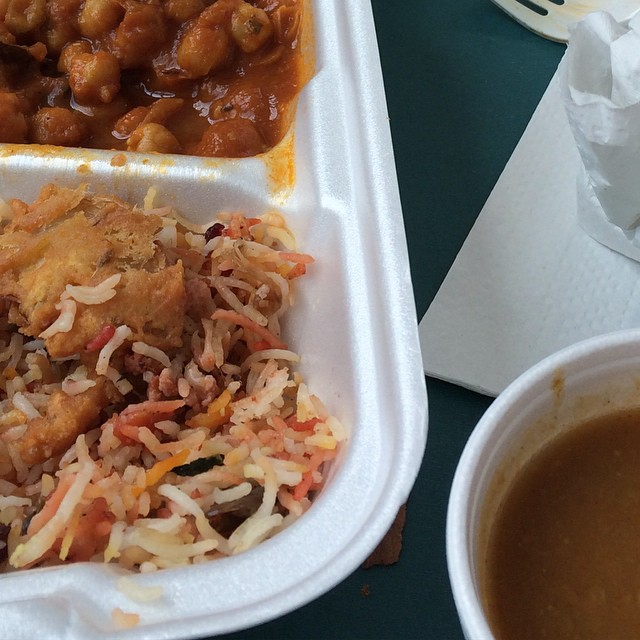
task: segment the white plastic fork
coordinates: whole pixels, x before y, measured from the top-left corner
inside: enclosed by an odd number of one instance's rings
[[[571,26],[593,11],[604,10],[609,12],[619,21],[625,19],[640,8],[640,0],[491,0],[514,19],[528,29],[545,38],[559,42],[567,42]]]

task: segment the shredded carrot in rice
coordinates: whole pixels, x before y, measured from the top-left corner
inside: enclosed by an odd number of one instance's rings
[[[207,407],[207,413],[212,416],[214,416],[217,414],[222,414],[229,405],[232,398],[231,394],[227,388]]]
[[[115,334],[116,328],[113,324],[105,324],[99,333],[86,344],[85,349],[88,352],[99,351],[105,346],[113,336]]]
[[[197,414],[185,423],[192,428],[201,428],[214,429],[227,423],[232,413],[232,409],[230,405],[231,398],[231,394],[227,389],[212,402],[204,413]]]
[[[311,264],[315,261],[312,256],[306,254],[291,252],[284,252],[280,251],[279,254],[280,258],[283,260],[300,264]]]
[[[269,344],[272,348],[284,349],[288,348],[286,344],[266,328],[259,325],[254,321],[247,317],[235,311],[223,309],[217,309],[211,316],[211,320],[224,320],[241,326],[258,335]]]
[[[66,475],[61,479],[53,493],[50,494],[42,510],[31,519],[28,530],[29,535],[33,535],[39,531],[51,518],[57,511],[64,497],[75,479],[75,474],[70,475]]]
[[[148,415],[157,414],[168,414],[172,413],[178,409],[182,408],[186,403],[182,400],[148,401],[137,404],[130,405],[123,410],[120,415],[124,418],[130,416],[143,413]]]
[[[303,276],[306,272],[306,265],[303,263],[298,263],[293,267],[285,271],[284,275],[289,279],[292,279]]]
[[[184,450],[166,459],[157,462],[149,469],[145,473],[145,487],[133,487],[132,492],[135,496],[139,496],[145,489],[155,485],[170,471],[176,467],[185,463],[189,455],[189,450]]]

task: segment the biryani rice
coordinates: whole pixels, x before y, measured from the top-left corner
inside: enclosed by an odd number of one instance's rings
[[[250,219],[237,212],[221,216],[222,222],[205,230],[184,226],[168,207],[155,207],[151,192],[145,200],[145,216],[158,221],[152,249],[160,267],[183,264],[186,298],[181,346],[162,348],[135,338],[132,327],[107,318],[82,350],[65,357],[52,357],[47,350],[48,340],[71,333],[90,308],[96,313],[119,299],[125,268],[97,282],[65,282],[56,305],[60,315],[36,336],[22,336],[26,326],[14,324],[21,310],[13,299],[3,304],[0,325],[0,521],[7,533],[0,541],[0,557],[4,571],[79,561],[111,562],[142,572],[200,562],[246,551],[291,523],[308,509],[314,494],[321,488],[327,463],[333,460],[347,432],[291,368],[301,359],[281,338],[281,319],[292,303],[294,281],[300,277],[313,259],[296,251],[294,240],[278,213]],[[31,434],[32,420],[50,420],[53,396],[81,401],[102,379],[113,385],[97,419],[84,426],[71,445],[33,465],[23,461],[20,448]],[[47,193],[67,203],[59,218],[64,220],[91,210],[98,202],[82,187],[74,191],[48,188]],[[99,206],[109,205],[136,208],[108,196],[100,196]],[[0,244],[9,231],[13,220],[7,216]],[[30,205],[13,206],[14,217]]]

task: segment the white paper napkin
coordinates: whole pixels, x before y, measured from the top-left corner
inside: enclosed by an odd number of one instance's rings
[[[420,333],[425,373],[489,395],[496,395],[521,373],[549,354],[576,341],[598,334],[640,324],[640,264],[604,246],[585,233],[577,221],[576,181],[581,162],[562,104],[557,74],[550,84],[521,139],[434,300],[420,323]]]

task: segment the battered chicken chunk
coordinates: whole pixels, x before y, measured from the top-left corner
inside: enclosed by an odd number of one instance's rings
[[[104,377],[98,377],[94,386],[74,396],[70,396],[62,391],[54,392],[48,402],[45,417],[35,418],[29,421],[25,432],[19,439],[9,445],[19,454],[22,461],[29,466],[41,463],[53,456],[62,454],[74,443],[78,435],[87,431],[98,423],[98,419],[103,408],[121,399],[112,382]]]
[[[121,275],[114,298],[99,304],[77,304],[76,316],[70,331],[49,336],[44,343],[52,357],[66,357],[80,352],[107,325],[127,325],[133,332],[132,338],[163,350],[181,346],[186,300],[183,263],[169,264],[163,251],[154,242],[154,236],[162,227],[162,220],[154,214],[148,215],[115,198],[86,196],[84,186],[74,190],[48,185],[31,206],[17,200],[10,202],[15,216],[0,237],[0,295],[10,302],[9,317],[24,335],[37,337],[58,318],[60,298],[67,285],[95,286],[117,273]]]

